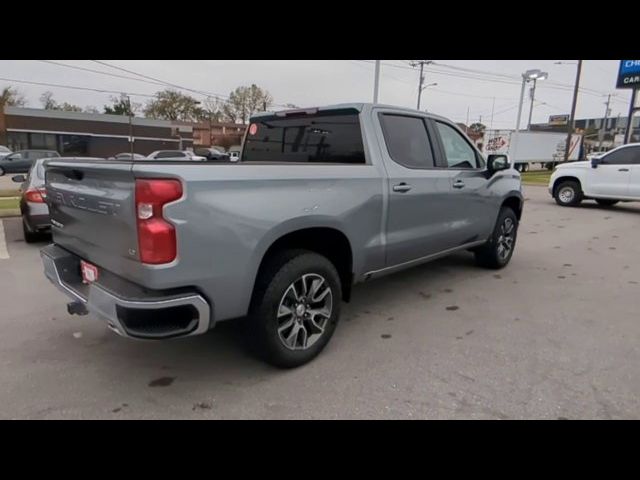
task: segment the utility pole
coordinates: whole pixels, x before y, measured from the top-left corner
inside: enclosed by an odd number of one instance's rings
[[[611,94],[609,94],[608,97],[606,104],[605,102],[606,107],[603,121],[601,127],[599,131],[599,138],[598,151],[601,151],[604,135],[606,132],[606,125],[610,111],[609,107],[611,98]]]
[[[373,104],[378,103],[379,91],[379,86],[380,68],[381,64],[380,60],[376,60],[375,63],[374,85],[373,100]]]
[[[567,136],[565,148],[564,159],[565,163],[569,158],[572,135],[574,131],[575,125],[575,113],[579,88],[580,79],[582,66],[582,60],[578,61],[573,97],[571,113],[567,128]]]
[[[420,71],[418,91],[417,106],[417,110],[420,110],[421,96],[422,91],[425,78],[423,74],[424,65],[428,65],[433,63],[433,61],[420,60],[416,62],[411,62],[411,66],[415,67],[419,65],[420,67]]]
[[[129,130],[130,155],[130,160],[133,161],[134,157],[134,140],[133,136],[132,113],[132,107],[131,100],[129,95],[127,95],[128,102]]]
[[[639,109],[635,107],[636,103],[636,100],[638,88],[634,88],[632,91],[632,96],[631,98],[625,135],[624,144],[630,143],[631,137],[633,130],[633,119],[634,113]]]
[[[7,145],[8,143],[7,129],[5,111],[5,103],[0,104],[0,145]]]

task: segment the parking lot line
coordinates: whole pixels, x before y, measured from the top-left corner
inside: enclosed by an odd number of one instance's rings
[[[8,259],[9,255],[6,243],[5,234],[4,228],[2,219],[1,221],[0,219],[0,259]]]

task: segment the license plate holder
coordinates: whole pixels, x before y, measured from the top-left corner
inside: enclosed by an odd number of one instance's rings
[[[94,282],[98,280],[99,272],[98,267],[83,260],[81,260],[80,263],[81,272],[82,276],[82,280],[84,284],[89,284]]]

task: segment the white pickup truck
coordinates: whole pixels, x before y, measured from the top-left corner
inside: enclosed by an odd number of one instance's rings
[[[594,157],[589,161],[572,162],[559,165],[551,176],[549,184],[549,192],[560,206],[577,206],[583,199],[592,199],[604,206],[610,206],[622,201],[640,201],[640,142],[621,146],[602,155]]]

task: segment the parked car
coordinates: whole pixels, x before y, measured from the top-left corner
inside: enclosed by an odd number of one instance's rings
[[[11,153],[0,159],[0,176],[6,173],[27,173],[36,159],[45,158],[59,157],[58,152],[50,150],[22,150],[12,153]]]
[[[148,160],[150,159],[155,160],[176,160],[199,161],[206,161],[205,157],[197,155],[191,151],[171,150],[160,150],[152,153],[145,158]]]
[[[44,162],[48,159],[42,158],[34,162],[27,175],[22,174],[13,176],[12,180],[17,183],[21,183],[20,191],[21,195],[20,200],[20,208],[22,219],[22,223],[24,240],[28,243],[32,243],[43,239],[50,235],[50,229],[51,225],[49,215],[49,211],[46,201],[45,178]]]
[[[230,151],[229,153],[231,162],[238,162],[240,159],[240,151]]]
[[[8,155],[12,153],[12,151],[8,148],[5,146],[0,145],[0,159],[1,159]]]
[[[127,152],[128,153],[120,153],[110,158],[118,160],[129,160],[132,158],[135,160],[145,160],[147,157],[143,155],[134,153],[132,157],[131,153]]]
[[[294,367],[312,360],[330,340],[340,316],[341,302],[350,300],[352,284],[367,281],[456,252],[472,251],[479,266],[497,269],[507,266],[513,254],[523,205],[520,176],[503,153],[485,158],[456,124],[442,117],[416,110],[372,104],[350,104],[254,115],[242,149],[242,168],[222,162],[174,164],[157,161],[131,163],[130,169],[108,161],[80,163],[56,159],[47,163],[47,182],[54,243],[41,251],[46,276],[72,300],[68,305],[69,313],[94,313],[118,334],[133,338],[156,339],[201,335],[223,321],[245,317],[250,342],[264,360],[281,367]]]
[[[592,199],[604,206],[611,206],[621,201],[640,201],[640,142],[621,146],[600,155],[592,157],[590,161],[582,161],[559,165],[551,176],[548,188],[550,193],[560,206],[577,206],[584,200]]]
[[[214,147],[208,148],[201,148],[195,149],[195,154],[204,157],[209,161],[222,161],[226,162],[230,161],[230,156],[228,153],[224,152],[219,149]]]

